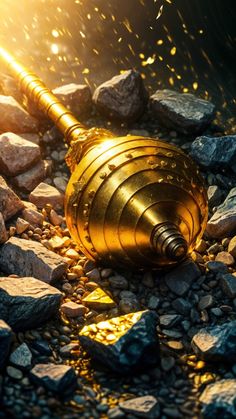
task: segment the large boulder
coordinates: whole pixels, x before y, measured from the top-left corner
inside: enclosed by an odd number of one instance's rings
[[[172,90],[166,89],[164,90],[157,90],[150,98],[150,107],[153,114],[160,122],[162,124],[167,127],[185,134],[192,134],[202,132],[210,123],[214,117],[215,106],[211,102],[198,98],[192,94],[180,93]]]
[[[0,95],[0,132],[7,132],[9,131],[17,133],[22,133],[29,132],[29,133],[38,131],[38,124],[37,120],[26,112],[13,97],[9,96]]]
[[[35,241],[27,240],[15,237],[11,237],[7,242],[2,245],[0,255],[0,270],[9,274],[16,274],[22,276],[32,276],[45,282],[50,283],[57,279],[61,278],[66,271],[67,265],[61,256],[49,250],[40,243]]]
[[[236,135],[229,136],[217,137],[203,136],[199,137],[192,143],[191,148],[191,155],[196,162],[203,167],[216,169],[221,168],[232,168],[236,163]]]
[[[98,110],[107,117],[125,121],[136,121],[143,113],[147,103],[148,95],[146,91],[140,74],[133,70],[129,70],[120,75],[116,76],[97,87],[93,95],[93,100]]]
[[[2,319],[6,321],[11,326],[13,330],[17,331],[34,328],[38,326],[53,316],[58,312],[62,295],[57,289],[39,280],[32,277],[12,278],[14,277],[0,277],[0,310]]]

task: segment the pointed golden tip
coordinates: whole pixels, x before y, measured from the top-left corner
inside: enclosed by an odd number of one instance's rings
[[[181,233],[176,226],[172,223],[167,222],[158,226],[155,230],[153,235],[152,240],[153,245],[158,253],[171,261],[179,261],[187,256],[188,249],[188,245]]]

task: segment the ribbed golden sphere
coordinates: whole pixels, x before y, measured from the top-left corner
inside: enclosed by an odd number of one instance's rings
[[[81,251],[91,259],[101,261],[106,265],[117,266],[127,266],[135,268],[158,267],[175,264],[194,248],[198,239],[202,236],[207,220],[207,198],[202,178],[197,168],[191,159],[178,148],[165,142],[150,138],[134,136],[127,136],[108,140],[87,151],[80,161],[72,175],[67,188],[65,206],[67,225],[74,240],[79,244]]]

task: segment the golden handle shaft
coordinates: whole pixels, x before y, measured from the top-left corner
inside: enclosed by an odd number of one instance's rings
[[[67,143],[69,144],[75,140],[78,141],[80,136],[87,130],[75,117],[57,98],[46,86],[40,78],[33,73],[28,71],[25,67],[18,63],[12,55],[7,52],[4,48],[0,47],[0,59],[6,64],[9,71],[18,81],[20,89],[26,94],[28,98],[32,100],[45,115],[49,117],[63,134]]]

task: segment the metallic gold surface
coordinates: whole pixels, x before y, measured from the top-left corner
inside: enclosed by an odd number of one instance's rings
[[[191,159],[176,147],[156,139],[135,136],[115,137],[108,131],[97,128],[86,130],[44,85],[42,81],[19,64],[4,50],[0,48],[0,58],[7,63],[11,72],[17,79],[21,88],[54,122],[64,135],[70,147],[66,160],[72,172],[66,193],[65,208],[67,224],[73,239],[79,244],[81,251],[91,259],[98,260],[107,265],[136,267],[160,267],[174,264],[183,259],[194,247],[203,234],[207,220],[207,198],[202,179],[197,168]]]

